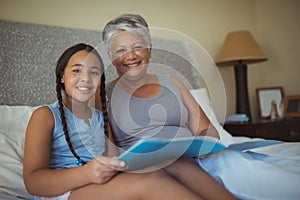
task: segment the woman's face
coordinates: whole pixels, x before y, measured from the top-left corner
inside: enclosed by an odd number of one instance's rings
[[[69,60],[65,68],[63,76],[60,82],[64,83],[66,97],[79,102],[86,102],[93,97],[95,93],[100,80],[101,74],[101,64],[97,56],[84,50],[83,50],[74,54]]]
[[[126,74],[126,78],[135,79],[142,76],[146,73],[147,68],[151,55],[151,49],[147,45],[143,38],[138,35],[132,34],[126,31],[120,31],[112,38],[111,43],[111,50],[110,54],[112,61],[113,65],[115,66],[120,77]]]

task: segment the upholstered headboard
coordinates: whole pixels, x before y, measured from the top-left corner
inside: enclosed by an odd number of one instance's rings
[[[65,49],[77,43],[82,42],[90,44],[96,47],[101,43],[101,31],[96,31],[68,28],[16,22],[0,20],[0,31],[1,35],[0,42],[0,69],[1,67],[0,105],[27,105],[34,106],[52,102],[56,100],[55,89],[55,81],[54,68],[59,57]],[[180,41],[153,38],[153,46],[151,62],[174,67],[175,69],[187,79],[193,88],[197,88],[201,87],[201,81],[200,74],[196,71],[189,60],[193,60],[193,54],[187,43]],[[109,63],[105,55],[102,56],[106,58],[106,75],[108,81],[112,80],[116,75],[114,68]],[[164,49],[171,49],[175,51],[170,52]]]

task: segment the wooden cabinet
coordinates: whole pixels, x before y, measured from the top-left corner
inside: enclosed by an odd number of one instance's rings
[[[300,142],[300,118],[293,118],[291,119],[285,119],[273,121],[260,121],[241,124],[226,124],[224,125],[224,129],[226,130],[234,136],[245,136],[253,138],[257,138],[257,137],[261,138],[278,140],[290,142]]]

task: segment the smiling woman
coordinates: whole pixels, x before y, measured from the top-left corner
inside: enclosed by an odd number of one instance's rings
[[[151,39],[147,23],[141,16],[132,14],[125,14],[107,23],[103,32],[103,39],[106,45],[108,53],[118,73],[118,77],[108,85],[108,91],[110,100],[109,113],[109,118],[115,138],[116,143],[121,151],[127,149],[141,138],[159,137],[166,138],[172,138],[195,135],[207,135],[219,137],[214,126],[212,126],[208,118],[184,85],[179,80],[172,76],[151,74],[147,72],[150,63],[151,53]],[[198,198],[209,199],[234,199],[234,196],[230,194],[227,190],[211,177],[192,160],[181,158],[170,165],[162,168],[190,192],[196,194]],[[200,187],[204,185],[207,187]]]
[[[133,93],[138,96],[141,90],[137,90],[133,89],[132,84],[135,84],[134,88],[138,88],[140,87],[146,89],[146,94],[149,96],[155,96],[160,90],[159,85],[149,82],[150,80],[155,81],[155,77],[149,76],[147,84],[145,84],[147,80],[143,77],[147,70],[148,65],[151,55],[151,49],[143,39],[139,36],[130,33],[126,31],[120,31],[115,34],[113,39],[111,41],[111,53],[112,63],[116,68],[117,72],[119,76],[114,82],[122,81],[122,86],[127,88],[126,89],[129,93]],[[144,91],[141,92],[144,93]]]

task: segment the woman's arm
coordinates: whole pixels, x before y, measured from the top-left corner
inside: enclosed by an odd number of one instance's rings
[[[206,135],[214,137],[219,138],[219,135],[217,131],[208,118],[194,98],[191,94],[186,88],[180,81],[173,77],[171,77],[171,78],[173,82],[177,87],[180,91],[183,99],[184,104],[186,107],[188,111],[188,118],[190,128],[194,135]]]
[[[85,165],[69,169],[59,170],[55,170],[49,169],[50,153],[52,134],[54,127],[54,119],[52,113],[48,107],[41,107],[34,112],[30,120],[26,131],[26,135],[24,151],[23,172],[24,182],[29,193],[40,196],[55,196],[91,183],[104,183],[110,180],[115,175],[116,171],[113,167],[118,168],[125,165],[114,158],[98,157]]]

